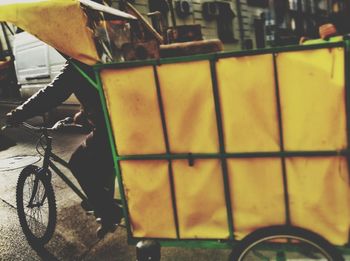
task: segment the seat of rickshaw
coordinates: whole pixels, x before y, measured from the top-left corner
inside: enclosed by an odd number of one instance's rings
[[[204,40],[187,42],[179,43],[175,43],[164,45],[160,45],[160,57],[164,58],[168,57],[189,56],[187,55],[204,54],[218,52],[223,50],[223,45],[221,41],[217,39],[214,39],[210,40]]]

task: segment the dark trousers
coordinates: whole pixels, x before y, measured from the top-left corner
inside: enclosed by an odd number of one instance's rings
[[[106,222],[112,221],[116,210],[114,203],[114,191],[115,177],[113,160],[108,138],[107,132],[98,131],[94,130],[88,135],[86,140],[76,150],[72,155],[69,163],[72,172],[78,181],[81,187],[86,194],[89,200],[89,202],[92,206],[97,214]]]

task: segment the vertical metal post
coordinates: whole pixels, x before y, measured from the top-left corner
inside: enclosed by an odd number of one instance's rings
[[[346,39],[344,42],[344,60],[345,64],[344,68],[345,86],[345,98],[346,114],[346,118],[347,138],[347,145],[348,151],[350,148],[350,39]],[[350,155],[348,155],[349,165],[350,168]]]
[[[156,87],[158,102],[161,118],[163,132],[167,155],[170,157],[170,148],[168,135],[165,116],[163,103],[162,98],[160,85],[159,78],[156,66],[154,64],[153,69],[154,75],[156,86]],[[174,220],[176,228],[176,232],[177,238],[178,240],[180,238],[179,225],[178,215],[177,208],[175,191],[174,178],[171,158],[168,161],[168,168],[169,180],[171,192],[172,206],[173,208]]]
[[[225,152],[224,136],[223,127],[220,104],[220,100],[218,86],[217,77],[216,64],[216,60],[210,60],[210,67],[212,80],[212,84],[214,99],[216,114],[217,123],[217,127],[219,139],[220,152],[221,158],[222,171],[224,184],[225,201],[226,203],[227,215],[229,231],[230,240],[234,240],[234,226],[233,213],[231,201],[231,196],[229,183],[227,163],[227,159],[224,156]]]
[[[346,115],[346,119],[347,139],[347,148],[349,151],[350,147],[350,40],[346,39],[344,42],[344,60],[345,64],[344,68],[345,84],[345,97]],[[347,158],[347,162],[349,181],[349,187],[350,185],[350,156],[348,153]],[[350,245],[350,230],[349,228],[348,242]]]
[[[272,53],[273,59],[274,73],[275,87],[276,97],[277,107],[279,135],[280,145],[280,150],[283,154],[285,152],[284,145],[283,130],[282,113],[281,109],[280,92],[279,88],[278,71],[277,63],[276,59],[277,53]],[[286,221],[286,225],[290,225],[291,224],[290,215],[289,194],[288,190],[287,173],[286,167],[285,156],[281,156],[282,172],[283,179],[284,197],[285,211]]]

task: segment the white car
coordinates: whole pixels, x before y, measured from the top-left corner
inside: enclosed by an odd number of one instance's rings
[[[55,49],[41,41],[34,36],[26,32],[21,32],[14,35],[13,44],[13,51],[15,58],[15,66],[18,83],[21,86],[20,91],[22,98],[27,98],[51,82],[59,72],[66,61]],[[77,100],[73,95],[65,102],[69,104],[76,104]]]

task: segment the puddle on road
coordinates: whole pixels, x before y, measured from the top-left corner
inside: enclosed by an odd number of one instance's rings
[[[38,162],[41,160],[41,157],[37,155],[18,155],[20,156],[16,156],[0,160],[0,172],[3,171],[9,171],[25,167],[25,166],[37,163]]]

